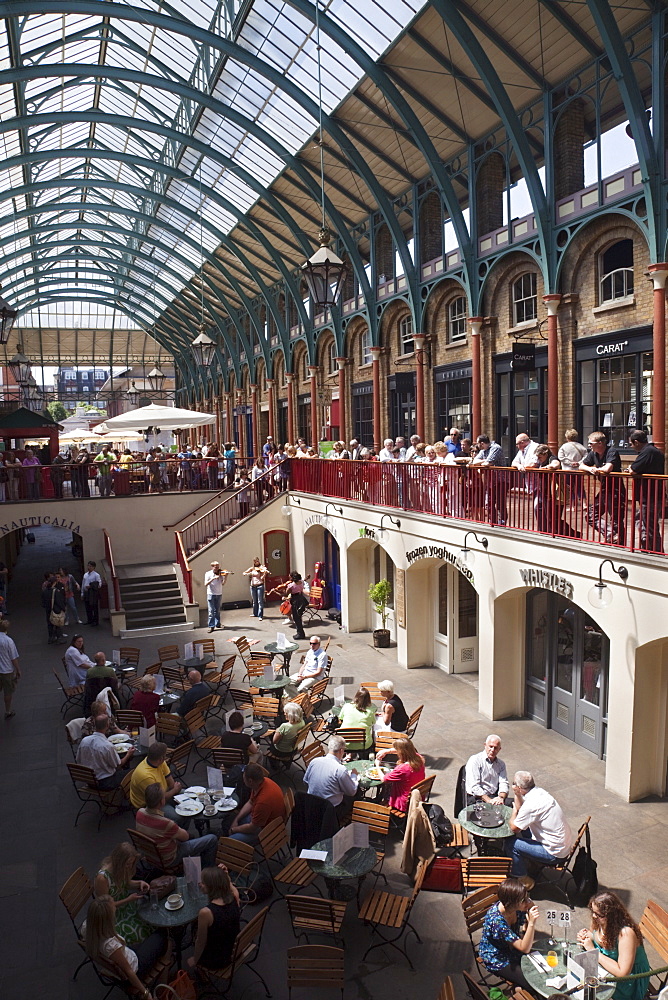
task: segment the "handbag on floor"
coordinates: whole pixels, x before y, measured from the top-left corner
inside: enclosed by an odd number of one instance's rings
[[[153,991],[156,1000],[170,1000],[170,998],[177,998],[177,1000],[196,1000],[196,991],[194,983],[190,978],[185,970],[179,970],[174,980],[169,984],[158,984]]]
[[[66,613],[65,611],[59,612],[55,612],[54,610],[55,590],[52,590],[51,611],[49,617],[50,624],[56,627],[63,627],[65,623]]]

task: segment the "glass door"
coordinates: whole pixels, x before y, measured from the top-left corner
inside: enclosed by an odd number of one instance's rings
[[[437,569],[437,584],[434,589],[435,595],[435,615],[434,664],[449,673],[459,673],[476,672],[478,668],[478,600],[476,591],[465,577],[456,569],[448,564],[444,564]]]

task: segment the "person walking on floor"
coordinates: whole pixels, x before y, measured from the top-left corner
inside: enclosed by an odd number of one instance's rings
[[[0,624],[0,687],[3,692],[5,708],[5,720],[11,719],[16,714],[12,707],[12,700],[17,683],[21,676],[19,661],[19,655],[15,643],[7,633],[9,628],[9,623],[8,619],[1,619]]]
[[[89,561],[86,572],[83,577],[81,589],[87,616],[87,625],[94,626],[99,626],[99,593],[102,583],[101,577],[96,570],[96,565],[95,561]]]

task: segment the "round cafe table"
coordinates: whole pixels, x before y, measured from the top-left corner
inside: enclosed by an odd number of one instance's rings
[[[265,644],[264,650],[274,655],[282,656],[283,660],[282,671],[289,676],[289,670],[292,653],[296,651],[299,647],[298,643],[286,643],[285,648],[279,648],[276,642]]]
[[[206,657],[192,657],[184,659],[180,659],[176,661],[185,671],[193,669],[201,671],[210,663],[214,661],[212,656],[208,656]]]
[[[457,818],[459,823],[479,841],[494,842],[513,836],[508,821],[512,811],[512,806],[502,805],[504,821],[500,826],[490,828],[481,826],[475,822],[474,806],[466,806],[460,812]],[[497,843],[485,843],[480,853],[495,855],[501,851],[501,845]]]
[[[178,968],[182,968],[182,951],[185,928],[197,918],[200,909],[208,903],[208,897],[192,884],[187,885],[184,878],[178,878],[176,892],[181,893],[184,900],[183,906],[177,910],[170,910],[166,908],[166,898],[158,901],[157,906],[154,910],[149,899],[139,903],[138,912],[142,919],[152,927],[166,929],[174,941],[176,959]]]
[[[353,761],[345,762],[344,767],[349,771],[356,770],[358,773],[358,787],[364,794],[371,790],[376,790],[376,794],[385,782],[367,776],[367,772],[376,765],[374,760],[369,760],[359,759]],[[381,769],[386,773],[389,772],[390,768],[385,767]]]
[[[260,677],[252,678],[257,686],[262,696],[265,692],[271,692],[273,696],[280,697],[284,689],[290,682],[289,676],[280,676],[271,681],[267,681]]]
[[[547,980],[557,976],[565,976],[567,972],[561,942],[553,949],[557,952],[558,964],[547,973],[538,970],[527,954],[521,956],[521,970],[533,991],[541,996],[546,997],[558,992],[555,987],[546,985]],[[616,983],[596,988],[596,1000],[608,1000],[614,992]],[[540,940],[533,945],[532,952],[539,952],[544,958],[549,950],[546,940]],[[571,943],[571,955],[576,954],[581,950],[579,946]]]
[[[312,850],[328,852],[326,861],[308,860],[308,863],[317,874],[322,875],[326,884],[331,899],[346,900],[353,896],[355,891],[341,884],[344,880],[357,879],[358,883],[357,890],[358,903],[362,883],[367,874],[373,869],[377,862],[377,855],[374,847],[358,848],[351,848],[340,858],[335,865],[332,861],[332,837],[313,844]]]

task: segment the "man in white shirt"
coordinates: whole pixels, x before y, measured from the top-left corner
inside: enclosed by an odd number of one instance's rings
[[[215,561],[210,564],[211,568],[205,575],[204,581],[206,588],[208,611],[208,631],[211,632],[217,628],[221,628],[220,613],[222,599],[223,587],[226,581],[227,571],[222,571],[218,561]]]
[[[479,753],[472,755],[467,762],[465,780],[467,797],[470,803],[477,801],[498,804],[504,804],[509,791],[509,787],[505,763],[497,756],[501,749],[501,741],[499,736],[491,733],[486,739],[484,749]]]
[[[102,583],[101,577],[96,570],[96,563],[93,561],[88,561],[87,570],[82,579],[81,591],[87,615],[87,625],[94,626],[99,626],[99,593]]]
[[[0,625],[0,688],[3,692],[5,707],[5,719],[10,719],[16,714],[12,707],[13,694],[21,674],[19,664],[19,655],[14,641],[6,634],[9,626],[7,620],[1,620]]]
[[[392,462],[393,458],[392,449],[394,445],[393,439],[385,439],[383,443],[383,447],[380,451],[378,457],[381,462]]]
[[[324,677],[328,659],[326,651],[320,644],[320,637],[312,636],[309,641],[310,647],[298,672],[290,677],[292,690],[296,687],[297,692],[302,692],[307,690]]]
[[[535,786],[533,776],[528,771],[518,771],[514,776],[513,784],[514,802],[509,824],[511,830],[515,836],[512,852],[513,860],[511,874],[519,878],[530,890],[535,883],[527,873],[527,859],[534,859],[543,864],[552,865],[567,855],[572,845],[573,835],[561,808],[556,801],[546,790]]]
[[[109,718],[106,714],[95,718],[95,732],[81,740],[76,759],[78,764],[91,768],[94,772],[100,788],[107,790],[115,788],[120,785],[123,778],[122,769],[130,760],[135,751],[133,747],[121,758],[106,736],[109,726]]]
[[[413,460],[416,454],[416,450],[417,446],[420,442],[420,437],[416,433],[410,437],[410,445],[406,450],[405,457],[405,461],[409,462]]]
[[[535,452],[538,445],[525,433],[520,433],[516,439],[517,453],[512,462],[512,467],[523,470],[528,466],[531,466],[535,457]]]
[[[361,456],[362,447],[357,439],[354,439],[350,441],[348,452],[349,451],[350,456],[351,460],[359,460]]]
[[[338,814],[348,811],[349,804],[344,797],[353,797],[357,791],[358,781],[358,772],[354,769],[348,770],[342,765],[342,760],[346,752],[346,744],[342,737],[334,735],[329,740],[327,745],[328,751],[327,755],[312,760],[307,769],[304,778],[308,793],[328,800],[335,808]]]

